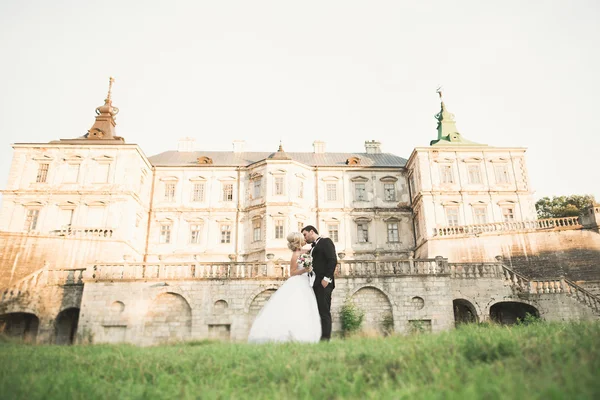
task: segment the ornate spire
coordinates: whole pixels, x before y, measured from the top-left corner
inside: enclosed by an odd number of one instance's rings
[[[268,157],[268,159],[285,160],[291,160],[291,159],[284,150],[282,144],[281,140],[279,146],[279,147],[277,152],[272,154]]]
[[[87,133],[86,138],[92,140],[97,140],[102,139],[107,140],[121,140],[123,139],[115,135],[115,128],[116,124],[115,119],[119,111],[118,107],[113,107],[112,104],[111,95],[114,78],[110,76],[109,81],[109,86],[108,93],[103,106],[96,108],[96,121]]]
[[[437,126],[438,136],[437,140],[432,140],[430,143],[431,146],[455,145],[476,145],[481,146],[481,144],[469,141],[461,136],[457,129],[456,125],[455,116],[447,110],[443,100],[442,91],[441,85],[436,91],[439,96],[441,104],[441,111],[434,116],[438,122]]]

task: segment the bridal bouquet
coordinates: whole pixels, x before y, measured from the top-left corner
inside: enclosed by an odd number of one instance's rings
[[[308,269],[312,267],[312,257],[308,254],[301,254],[298,258],[297,263],[299,267],[304,267],[302,268]]]

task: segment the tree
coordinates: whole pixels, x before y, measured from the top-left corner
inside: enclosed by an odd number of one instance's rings
[[[537,210],[538,218],[542,219],[549,218],[555,218],[577,216],[587,207],[595,203],[595,199],[593,195],[571,195],[569,196],[564,196],[544,197],[538,200],[535,205]]]

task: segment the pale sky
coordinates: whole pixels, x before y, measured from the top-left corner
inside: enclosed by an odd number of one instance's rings
[[[38,1],[0,0],[0,187],[5,188],[12,156],[11,142],[41,142],[81,136],[94,124],[94,109],[104,103],[110,75],[115,77],[113,104],[120,108],[116,132],[128,142],[139,144],[147,156],[176,149],[179,137],[196,137],[199,150],[232,150],[232,140],[243,139],[248,151],[276,151],[281,139],[287,151],[312,151],[313,140],[325,140],[329,152],[364,152],[364,140],[381,140],[383,151],[408,158],[414,146],[427,146],[436,135],[434,115],[440,110],[435,88],[443,84],[446,107],[456,116],[458,130],[469,140],[494,146],[528,148],[528,168],[535,197],[593,193],[600,202],[600,168],[593,160],[600,150],[600,4],[597,0],[551,1],[324,1],[84,1]]]

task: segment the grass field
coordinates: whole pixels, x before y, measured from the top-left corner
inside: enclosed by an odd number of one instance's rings
[[[0,399],[166,399],[170,398],[235,399],[307,398],[438,399],[600,399],[600,323],[535,323],[509,327],[486,325],[470,325],[445,333],[381,338],[354,338],[313,345],[288,344],[282,345],[256,345],[201,342],[146,348],[125,345],[41,346],[18,344],[5,339],[0,345]]]

